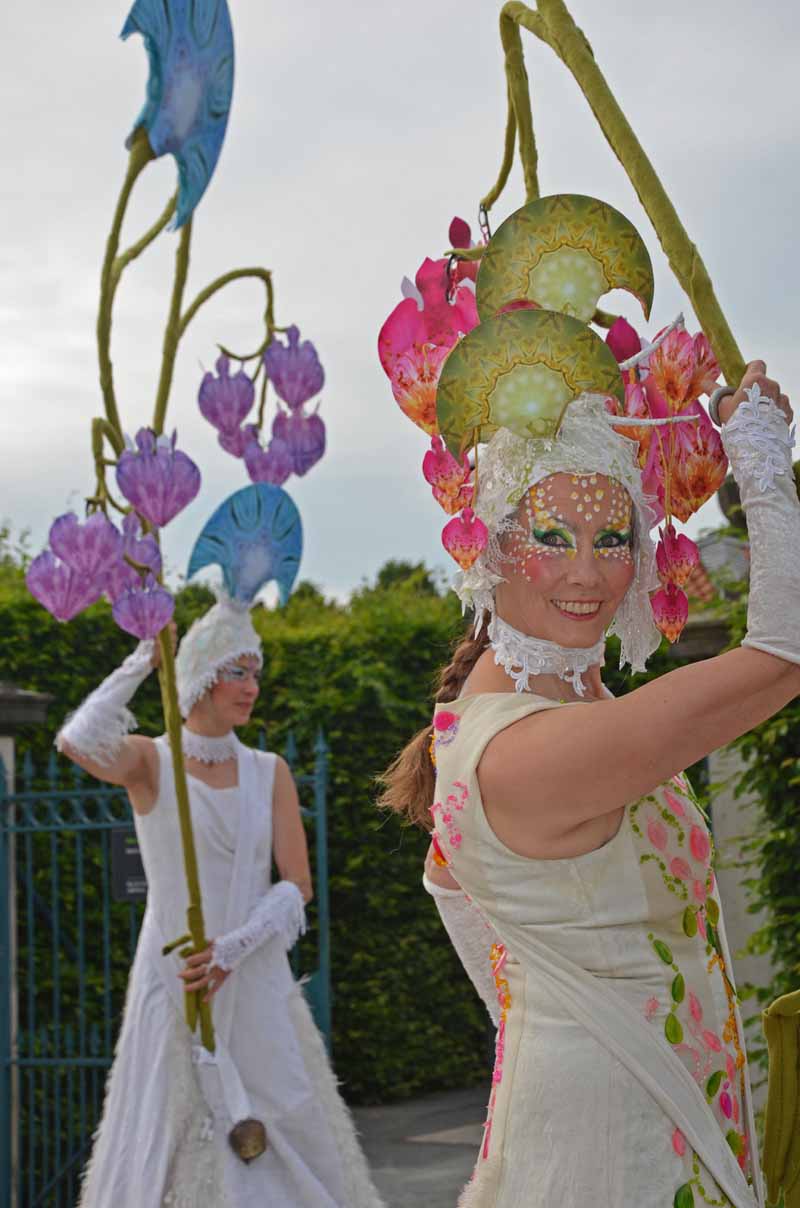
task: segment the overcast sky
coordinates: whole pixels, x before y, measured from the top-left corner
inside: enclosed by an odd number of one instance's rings
[[[398,410],[376,356],[376,333],[425,255],[440,254],[454,213],[474,223],[478,201],[497,176],[505,117],[505,86],[497,27],[499,4],[488,0],[407,0],[403,3],[232,0],[237,59],[233,108],[218,168],[196,217],[188,297],[228,268],[259,263],[275,270],[278,323],[296,323],[316,344],[328,374],[321,410],[328,428],[329,452],[305,479],[286,484],[302,512],[307,541],[300,575],[341,596],[393,557],[452,568],[438,541],[444,518],[418,472],[427,440]],[[0,515],[31,531],[33,548],[42,547],[52,517],[80,503],[92,484],[88,421],[101,411],[94,338],[100,260],[126,161],[124,139],[143,102],[147,67],[141,39],[117,40],[129,6],[117,0],[2,5],[2,224],[0,228],[0,403],[3,417]],[[800,24],[791,0],[674,0],[667,6],[646,0],[570,0],[572,10],[709,268],[718,296],[746,358],[763,356],[790,394],[798,395],[798,75]],[[633,220],[649,245],[657,273],[652,332],[686,306],[644,213],[572,78],[548,48],[524,34],[539,145],[542,192],[585,192],[609,201]],[[195,407],[201,371],[213,365],[216,341],[247,350],[261,342],[262,290],[247,282],[233,286],[203,310],[181,346],[168,420],[204,473],[201,495],[164,533],[168,565],[180,571],[202,523],[225,495],[248,482],[242,465],[223,452]],[[129,432],[150,421],[176,236],[168,234],[126,274],[116,305],[112,349],[123,424]],[[137,188],[124,234],[128,243],[150,225],[174,187],[175,163],[169,156],[149,168]],[[492,214],[493,225],[525,201],[518,171]],[[606,301],[635,320],[635,302],[611,294]],[[702,511],[700,524],[716,523],[714,502]]]

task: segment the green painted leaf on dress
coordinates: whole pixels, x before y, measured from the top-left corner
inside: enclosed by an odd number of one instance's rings
[[[744,1152],[744,1141],[740,1134],[734,1129],[730,1129],[726,1134],[726,1140],[733,1153],[738,1157]]]
[[[681,1023],[675,1015],[671,1013],[666,1018],[664,1028],[666,1037],[669,1042],[674,1045],[681,1043],[683,1039],[683,1031]]]
[[[675,1195],[673,1203],[673,1208],[694,1208],[695,1202],[691,1185],[687,1183],[679,1188]]]
[[[692,906],[688,906],[684,911],[682,924],[684,933],[687,937],[692,938],[697,934],[698,928],[696,913]]]
[[[720,913],[719,906],[715,899],[708,897],[706,904],[706,914],[709,921],[712,925],[716,926],[719,921]]]
[[[673,955],[671,950],[667,944],[660,940],[657,939],[653,941],[653,946],[657,954],[664,963],[671,965],[673,962]]]
[[[684,1000],[685,994],[685,979],[679,972],[673,980],[671,990],[672,998],[675,1003],[680,1003]]]
[[[722,1071],[716,1071],[708,1078],[706,1085],[706,1092],[710,1099],[715,1097],[720,1087],[724,1075]]]

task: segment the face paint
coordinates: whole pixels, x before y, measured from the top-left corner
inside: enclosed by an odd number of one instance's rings
[[[577,476],[570,477],[568,500],[555,475],[530,487],[524,506],[530,551],[540,557],[566,556],[576,558],[579,541],[585,540],[587,528],[593,530],[593,550],[595,557],[632,561],[632,503],[626,491],[614,479],[605,479],[601,486],[597,475]]]
[[[221,669],[218,677],[221,682],[226,683],[233,683],[244,682],[249,678],[253,678],[257,686],[260,684],[262,671],[258,664],[244,665],[235,663]]]

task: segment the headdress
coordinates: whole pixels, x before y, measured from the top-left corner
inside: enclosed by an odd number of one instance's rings
[[[461,302],[459,314],[468,320],[458,332],[441,320],[442,303],[450,302],[452,311],[467,287],[453,269],[459,253],[441,264],[441,298],[433,302],[430,286],[416,321],[413,348],[401,347],[404,331],[410,334],[407,298],[384,324],[379,342],[381,358],[402,409],[433,437],[422,470],[439,504],[453,517],[443,529],[442,543],[462,568],[454,586],[465,607],[474,607],[479,621],[494,610],[494,587],[505,578],[500,538],[514,527],[513,514],[527,488],[554,473],[599,473],[618,480],[633,502],[635,576],[610,629],[621,637],[621,659],[639,671],[660,640],[658,630],[675,641],[687,616],[686,598],[681,589],[698,555],[692,541],[675,533],[671,518],[687,519],[721,485],[726,465],[720,442],[696,396],[713,388],[718,369],[705,337],[686,334],[681,316],[645,348],[629,324],[596,310],[601,296],[612,288],[626,289],[638,299],[648,318],[655,288],[647,247],[627,219],[605,203],[579,195],[559,195],[534,201],[510,216],[484,248],[464,253],[480,260],[473,312]],[[407,400],[426,398],[436,384],[434,419],[426,407],[424,424]],[[661,518],[667,520],[656,552],[649,532]],[[589,324],[611,326],[605,343]]]
[[[286,602],[297,574],[302,548],[302,528],[298,510],[287,493],[275,485],[259,483],[235,492],[215,512],[204,527],[191,554],[187,574],[188,579],[206,565],[217,564],[223,569],[223,584],[217,603],[191,626],[181,642],[176,659],[176,678],[181,715],[185,718],[196,703],[215,682],[221,670],[244,655],[251,655],[263,661],[261,641],[253,625],[250,608],[259,590],[269,581],[277,581],[281,604]]]

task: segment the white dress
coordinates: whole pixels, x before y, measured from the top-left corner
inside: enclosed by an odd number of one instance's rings
[[[79,1208],[381,1208],[351,1121],[301,989],[294,981],[279,936],[265,942],[231,974],[212,1001],[217,1051],[212,1059],[190,1034],[184,1020],[180,956],[162,956],[162,947],[185,931],[187,899],[169,744],[164,736],[156,741],[160,764],[158,800],[150,814],[134,817],[148,884],[148,901],[129,984],[123,1023],[107,1085],[103,1116],[83,1183]],[[238,788],[215,789],[189,776],[193,820],[207,935],[219,935],[238,927],[270,885],[272,854],[272,791],[276,757],[238,745]],[[264,1122],[269,1143],[265,1153],[247,1166],[232,1152],[227,1137],[233,1122],[251,1115]]]
[[[617,834],[601,848],[572,859],[527,859],[512,852],[493,832],[482,805],[477,767],[490,738],[525,716],[560,704],[529,694],[499,693],[468,696],[447,705],[448,725],[436,730],[435,842],[456,878],[499,938],[492,956],[501,1011],[494,1076],[485,1134],[473,1177],[461,1200],[462,1208],[750,1208],[763,1204],[743,1034],[713,872],[711,835],[684,777],[678,777],[627,807]],[[581,757],[579,751],[564,750],[565,761]]]

